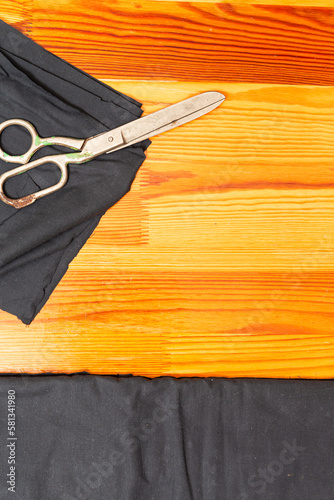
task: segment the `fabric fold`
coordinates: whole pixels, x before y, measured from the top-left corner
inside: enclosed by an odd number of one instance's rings
[[[103,155],[83,165],[69,165],[69,178],[65,187],[25,208],[19,210],[0,202],[0,308],[15,315],[28,325],[44,305],[75,255],[83,246],[105,212],[128,192],[138,170],[145,158],[144,152],[151,141],[143,142],[108,155]],[[41,137],[58,135],[85,139],[138,118],[142,112],[140,103],[111,88],[52,54],[12,27],[0,20],[0,122],[13,118],[25,119],[32,123]],[[9,179],[6,183],[6,193],[11,197],[18,198],[57,182],[60,174],[54,165],[49,164]],[[10,127],[1,136],[1,146],[11,154],[22,154],[30,145],[30,136],[24,128]],[[67,150],[59,146],[49,146],[35,153],[34,159]],[[0,174],[17,166],[0,160]]]
[[[332,448],[333,444],[334,383],[327,380],[295,380],[196,378],[180,378],[162,377],[151,380],[143,377],[123,377],[77,374],[44,376],[0,376],[0,412],[6,416],[9,396],[15,396],[16,424],[14,447],[16,472],[13,476],[16,492],[9,491],[5,479],[9,469],[7,446],[0,448],[1,499],[40,500],[261,500],[332,499],[333,483]],[[6,426],[0,428],[1,443],[11,443]]]

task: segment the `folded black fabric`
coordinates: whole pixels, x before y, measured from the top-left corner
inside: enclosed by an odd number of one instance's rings
[[[144,152],[151,141],[146,141],[108,155],[104,155],[82,165],[69,165],[69,179],[65,187],[25,208],[19,210],[0,202],[0,308],[15,315],[28,325],[41,309],[66,271],[68,265],[92,233],[103,214],[129,190],[139,167],[145,158]],[[34,124],[40,136],[44,137],[57,135],[79,138],[86,138],[116,127],[139,117],[142,112],[139,103],[102,83],[47,51],[12,27],[0,20],[0,122],[12,118],[26,119]],[[18,198],[58,182],[59,172],[54,166],[48,165],[42,169],[31,170],[7,181],[6,192],[10,197]],[[1,137],[2,147],[11,154],[20,154],[29,147],[30,137],[25,129],[10,126]],[[49,146],[36,153],[35,158],[65,151],[63,147]],[[17,166],[0,160],[0,174]]]
[[[333,497],[334,480],[332,455],[333,445],[334,381],[225,379],[217,378],[200,379],[163,377],[151,380],[140,377],[95,376],[82,374],[69,376],[0,376],[1,447],[0,454],[0,499],[28,500],[252,500],[256,499],[289,500],[327,500]]]

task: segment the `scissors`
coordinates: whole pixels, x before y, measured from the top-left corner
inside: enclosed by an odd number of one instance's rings
[[[4,122],[0,125],[0,136],[5,128],[14,125],[22,126],[27,129],[31,136],[32,142],[31,146],[25,154],[17,156],[9,155],[0,148],[0,158],[7,162],[20,163],[20,166],[6,172],[0,176],[0,200],[18,209],[25,207],[33,203],[38,199],[53,193],[63,187],[68,179],[68,164],[81,164],[87,162],[100,155],[113,152],[137,143],[191,121],[213,110],[225,100],[225,96],[219,92],[213,91],[208,91],[182,101],[111,130],[86,139],[79,139],[55,136],[46,138],[39,137],[35,128],[30,122],[20,119],[11,119]],[[5,182],[10,178],[46,163],[53,163],[61,170],[61,178],[57,183],[49,187],[20,198],[10,198],[6,196],[4,189]],[[37,150],[49,145],[61,145],[77,151],[75,152],[47,156],[28,162]]]

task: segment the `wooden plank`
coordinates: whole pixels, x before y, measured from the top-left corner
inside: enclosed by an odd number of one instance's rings
[[[29,30],[31,26],[31,10],[32,0],[20,0],[20,2],[13,0],[0,0],[0,6],[1,20],[13,26],[20,31],[29,36]]]
[[[64,3],[41,0],[33,0],[31,36],[48,49],[99,78],[118,78],[195,81],[246,82],[331,85],[333,81],[333,9],[320,7],[296,7],[289,5],[252,5],[242,4],[145,1],[128,2],[124,0],[112,3],[108,1],[76,0]]]
[[[301,377],[332,377],[334,349],[333,332],[333,273],[290,273],[242,272],[146,271],[120,270],[107,273],[82,268],[69,271],[38,320],[31,327],[21,327],[7,314],[6,330],[2,330],[0,349],[5,354],[0,361],[0,370],[39,372],[48,371],[72,372],[86,370],[95,373],[130,373],[154,376],[165,374],[175,375]]]
[[[144,102],[145,113],[211,88],[223,91],[228,96],[224,104],[202,119],[154,138],[131,190],[103,219],[36,320],[28,327],[21,325],[12,315],[1,313],[0,371],[60,372],[89,371],[96,373],[130,373],[150,376],[165,375],[267,376],[272,377],[334,377],[334,346],[333,335],[334,268],[333,135],[333,87],[293,86],[210,82],[212,83],[110,81],[106,82]]]
[[[217,0],[192,0],[191,3],[223,3],[228,4],[232,6],[239,5],[284,5],[296,7],[322,7],[333,8],[333,0],[276,0],[235,0],[228,2],[217,2]],[[154,1],[169,2],[172,0],[155,0]],[[178,2],[185,2],[189,3],[188,0],[178,0]],[[52,0],[45,0],[49,2]]]
[[[148,95],[143,108],[148,112],[211,88],[225,92],[228,97],[223,105],[201,119],[155,138],[148,151],[148,157],[139,174],[135,189],[140,191],[141,229],[142,244],[135,247],[131,245],[116,254],[107,253],[104,246],[109,239],[111,245],[117,245],[117,236],[113,232],[113,224],[119,227],[111,211],[100,227],[101,237],[97,240],[91,253],[85,254],[86,265],[93,265],[91,258],[100,255],[96,266],[106,269],[131,266],[143,268],[162,267],[181,268],[185,265],[198,269],[248,269],[255,265],[257,269],[295,269],[305,264],[320,269],[333,268],[334,215],[333,184],[334,153],[332,140],[334,129],[332,88],[301,87],[296,87],[244,84],[208,84],[117,82],[116,88],[142,100]],[[130,215],[127,208],[120,224],[125,225]],[[130,227],[138,226],[132,218]]]

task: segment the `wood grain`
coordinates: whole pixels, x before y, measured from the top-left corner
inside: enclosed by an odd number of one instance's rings
[[[130,373],[154,376],[163,374],[184,375],[260,376],[279,377],[331,377],[333,373],[333,273],[309,272],[297,273],[241,272],[159,271],[129,271],[123,270],[104,272],[92,271],[82,267],[68,273],[36,323],[28,327],[19,327],[13,317],[4,318],[7,327],[1,336],[2,351],[7,353],[0,361],[1,370],[38,372],[43,371],[74,372],[84,370],[96,373]]]
[[[104,80],[107,84],[140,100],[146,113],[206,90],[219,90],[228,96],[223,106],[197,121],[154,138],[129,194],[107,213],[36,320],[28,328],[6,312],[0,312],[0,372],[54,372],[131,373],[149,376],[174,375],[300,377],[326,378],[334,376],[333,306],[334,296],[334,102],[332,82],[333,12],[313,5],[297,8],[292,0],[289,5],[261,6],[236,1],[232,4],[156,2],[116,3],[70,1],[57,2],[35,0],[22,4],[0,4],[7,20],[54,52]]]
[[[296,269],[312,257],[320,256],[314,264],[320,269],[333,268],[333,181],[334,153],[331,139],[334,131],[332,89],[320,87],[318,97],[313,100],[314,88],[240,84],[211,84],[211,88],[223,91],[228,97],[223,105],[202,119],[155,138],[148,152],[148,157],[139,174],[142,226],[142,245],[123,249],[114,256],[105,251],[104,245],[110,234],[110,242],[117,243],[117,236],[113,236],[112,224],[100,225],[101,236],[91,255],[99,254],[99,259],[95,266],[103,268],[131,266],[181,268],[185,265],[203,269],[248,269],[254,265],[258,269]],[[144,108],[151,111],[210,87],[206,84],[146,83],[143,91],[142,84],[138,82],[136,95],[143,97],[146,91],[150,97]],[[133,83],[116,84],[119,90],[128,91]],[[155,98],[164,101],[158,106],[154,103]],[[290,95],[288,99],[282,100],[284,94]],[[326,101],[326,108],[319,104]]]
[[[34,0],[31,26],[29,33],[35,40],[50,50],[99,78],[199,81],[246,82],[331,85],[333,81],[334,55],[333,35],[334,31],[334,20],[333,9],[318,7],[296,7],[281,5],[237,5],[229,3],[189,3],[145,1],[128,2],[124,0],[111,3],[107,0],[96,2],[89,0],[74,0],[70,2],[57,2],[41,0]]]

